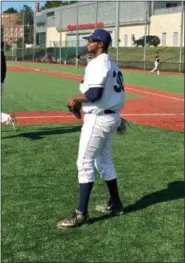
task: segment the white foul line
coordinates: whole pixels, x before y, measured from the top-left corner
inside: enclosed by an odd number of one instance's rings
[[[120,116],[184,116],[184,113],[142,113],[144,114],[140,113],[136,114],[138,113],[134,114],[120,114]]]
[[[129,114],[120,114],[120,116],[150,116],[148,117],[157,116],[184,116],[184,113],[156,113],[141,113],[131,114],[127,113]],[[17,116],[17,119],[40,119],[57,118],[76,118],[72,115],[58,115],[56,116],[23,116],[21,117]]]
[[[184,99],[173,97],[160,94],[157,94],[155,93],[142,90],[132,88],[128,88],[126,87],[127,90],[132,90],[138,92],[142,93],[140,94],[144,93],[160,97],[169,98],[167,99],[172,99],[184,102]]]
[[[43,118],[41,119],[54,118],[76,118],[72,115],[58,115],[56,116],[21,116],[23,117],[16,116],[17,119],[38,119]]]

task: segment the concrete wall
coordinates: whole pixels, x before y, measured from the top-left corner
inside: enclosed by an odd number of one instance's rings
[[[59,42],[60,40],[60,34],[56,29],[56,27],[49,27],[47,28],[46,37],[46,47],[52,47],[54,46],[54,42]]]
[[[181,12],[176,12],[178,13],[158,14],[154,15],[150,17],[150,22],[147,26],[147,34],[152,35],[157,35],[161,41],[160,45],[167,46],[180,46],[181,21]],[[143,17],[143,13],[139,13],[141,14],[137,17],[137,22],[132,21],[132,16],[126,21],[120,25],[120,44],[119,42],[120,47],[128,46],[133,46],[132,37],[133,33],[136,39],[142,37],[145,33],[145,28],[144,21],[142,21]],[[60,42],[60,34],[57,29],[60,27],[58,22],[60,18],[55,15],[55,25],[51,26],[48,27],[48,22],[47,25],[47,38],[46,42],[47,47],[54,46],[54,42],[56,42],[56,47]],[[61,42],[62,40],[62,46],[66,46],[65,40],[67,42],[69,38],[68,35],[77,33],[74,31],[66,31],[66,25],[75,23],[76,19],[74,10],[67,11],[73,13],[73,20],[71,16],[69,16],[67,21],[61,26],[65,28],[62,33]],[[112,31],[113,43],[114,47],[115,35],[115,25],[111,26],[110,27],[107,19],[107,24],[104,28]],[[81,13],[79,24],[87,22],[87,20],[83,21],[82,17],[85,17],[85,8],[92,6],[86,4],[81,11],[83,10],[84,12],[83,14]],[[80,34],[91,32],[93,28],[89,29],[79,30]],[[120,10],[120,14],[123,20],[124,16],[122,12],[123,12],[123,5]],[[104,3],[99,3],[99,13],[103,6]],[[130,4],[130,5],[132,11],[134,7]],[[184,45],[184,34],[183,36],[183,47]],[[127,15],[124,19],[128,19]],[[89,22],[92,22],[90,18]],[[138,19],[141,18],[141,21]],[[48,19],[54,19],[53,18]]]
[[[77,4],[73,4],[56,8],[53,8],[36,13],[35,21],[36,27],[37,32],[45,32],[46,27],[51,27],[56,26],[58,29],[67,30],[67,25],[72,24],[77,24]],[[97,21],[99,22],[103,22],[105,26],[111,26],[115,25],[116,9],[116,2],[109,0],[107,1],[99,1],[97,5],[97,1],[85,2],[79,2],[79,18],[78,20],[79,24],[93,23]],[[120,24],[127,24],[140,23],[144,22],[145,18],[145,2],[141,1],[131,2],[120,1]],[[48,15],[52,13],[50,12],[54,12],[52,16]],[[40,24],[41,21],[44,25],[44,26]],[[148,9],[150,5],[148,1]],[[97,15],[95,14],[97,10]]]
[[[46,47],[49,47],[60,46],[60,38],[61,40],[61,45],[62,47],[67,46],[66,43],[67,39],[67,35],[66,32],[61,32],[61,36],[60,35],[60,31],[59,33],[56,29],[56,27],[49,27],[47,28],[46,37]]]
[[[132,35],[136,36],[135,37],[135,39],[139,39],[140,37],[144,36],[145,32],[145,26],[144,24],[142,25],[125,26],[124,26],[120,28],[120,40],[119,46],[122,47],[128,46],[129,47],[133,46]],[[147,33],[149,29],[149,28],[147,25]]]
[[[150,24],[147,27],[147,34],[151,35],[155,35],[159,37],[161,42],[160,46],[167,46],[171,47],[176,46],[180,46],[181,23],[181,13],[173,13],[171,14],[167,14],[157,15],[151,16],[150,20]],[[130,26],[124,26],[120,28],[120,40],[121,38],[120,46],[125,46],[126,42],[125,38],[128,38],[128,41],[127,46],[132,46],[132,34],[134,34],[136,39],[144,35],[145,31],[145,26],[143,25],[134,25]],[[184,28],[183,31],[183,37],[182,35],[183,43],[183,47],[184,45]],[[183,20],[183,25],[184,23],[184,18]],[[165,40],[166,37],[166,42]]]
[[[180,42],[181,24],[181,13],[176,13],[172,14],[167,14],[159,15],[155,15],[151,17],[150,32],[151,35],[158,35],[162,43],[162,36],[165,32],[166,34],[166,46],[176,46],[175,43],[176,42],[174,38],[177,36],[177,46],[180,46]],[[183,47],[184,45],[184,35],[183,37]]]

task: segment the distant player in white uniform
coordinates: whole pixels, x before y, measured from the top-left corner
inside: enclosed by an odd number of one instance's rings
[[[78,173],[78,177],[80,192],[80,197],[79,204],[73,215],[57,223],[58,228],[69,227],[73,227],[78,226],[84,223],[88,220],[88,203],[95,178],[94,177],[95,167],[102,178],[106,183],[109,191],[109,201],[104,205],[100,205],[96,207],[96,210],[118,215],[123,213],[123,206],[119,196],[117,182],[117,175],[110,155],[113,136],[118,127],[120,126],[121,120],[119,112],[124,107],[124,92],[123,77],[121,72],[117,65],[107,54],[108,48],[112,40],[108,31],[101,29],[96,29],[90,36],[85,38],[88,40],[88,51],[94,53],[95,57],[88,64],[85,70],[84,82],[80,84],[80,94],[72,97],[68,102],[69,106],[82,101],[82,109],[85,113],[84,122],[81,133],[77,163]]]
[[[158,52],[156,52],[154,64],[154,68],[149,72],[152,73],[156,71],[157,71],[157,75],[160,75],[159,66],[160,68],[161,57],[160,57]]]

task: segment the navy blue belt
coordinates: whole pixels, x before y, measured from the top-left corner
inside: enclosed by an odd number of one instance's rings
[[[115,111],[111,110],[104,110],[104,114],[112,114],[117,113]]]
[[[101,113],[104,114],[115,114],[116,112],[112,110],[105,110]],[[88,112],[88,114],[92,114],[92,112]],[[99,114],[98,113],[98,115],[99,115]]]

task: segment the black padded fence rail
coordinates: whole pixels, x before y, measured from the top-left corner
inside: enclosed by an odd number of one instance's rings
[[[150,61],[118,61],[119,66],[120,68],[131,69],[152,70],[154,66],[154,63]],[[185,68],[184,63],[176,63],[162,62],[159,67],[160,71],[177,72],[185,73]],[[74,64],[75,66],[76,60],[77,59],[73,58],[69,59],[60,61],[61,60],[50,59],[40,60],[39,61],[37,57],[36,59],[35,57],[34,62],[52,63],[63,64]],[[14,60],[19,61],[33,61],[31,57],[25,59],[25,60],[20,57],[17,59],[13,58],[12,60],[12,56],[6,56],[6,59],[10,61]],[[83,58],[81,59],[80,60],[80,65],[84,65],[83,66],[87,65],[87,59]]]
[[[154,67],[154,63],[150,61],[118,61],[119,67],[123,68],[132,69],[141,69],[152,70]],[[162,62],[160,65],[159,69],[162,71],[176,72],[180,72],[184,73],[185,71],[184,63],[174,63]],[[81,59],[80,62],[81,65],[85,65],[87,64],[87,60],[85,59]],[[66,63],[71,64],[75,64],[75,59],[71,59],[66,61],[68,62]]]

